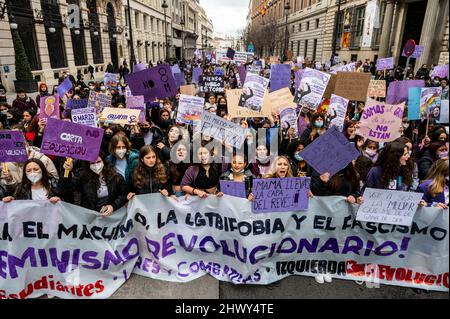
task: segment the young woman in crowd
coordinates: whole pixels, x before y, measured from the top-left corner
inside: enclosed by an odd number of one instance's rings
[[[364,189],[366,184],[368,174],[374,163],[373,163],[371,159],[363,155],[360,155],[355,161],[355,170],[358,174],[360,178],[360,189]]]
[[[181,183],[185,173],[190,165],[190,149],[188,144],[182,142],[178,143],[174,149],[172,149],[171,156],[174,159],[169,161],[169,181],[172,186],[172,190],[176,197],[180,197],[186,194],[182,190]]]
[[[253,180],[255,177],[252,173],[247,167],[248,165],[248,161],[246,156],[235,153],[233,154],[231,166],[225,173],[223,173],[220,179],[228,181],[240,182],[245,184],[246,195],[249,200],[253,200],[253,196],[250,196],[252,188]]]
[[[13,101],[12,108],[16,110],[22,115],[24,111],[29,110],[33,110],[37,113],[38,108],[34,100],[30,98],[24,90],[22,90],[18,89],[16,99]]]
[[[99,212],[103,216],[108,216],[126,204],[128,191],[127,185],[123,177],[115,171],[107,160],[104,153],[101,151],[96,161],[88,162],[84,161],[81,169],[71,173],[66,177],[61,177],[59,184],[62,198],[67,201],[74,192],[78,192],[81,198],[79,203],[82,207]],[[73,170],[73,163],[68,164],[67,161],[64,165],[64,169],[71,171]]]
[[[26,140],[32,145],[34,145],[34,140],[37,136],[39,132],[39,118],[40,117],[36,116],[36,112],[32,110],[28,110],[23,112],[23,130]]]
[[[448,158],[448,150],[445,142],[441,141],[437,141],[429,144],[425,151],[421,157],[418,161],[418,176],[420,181],[424,180],[434,162],[435,162],[439,159]]]
[[[445,209],[448,209],[449,197],[449,159],[438,159],[432,166],[429,171],[428,175],[426,177],[424,182],[417,187],[417,191],[424,194],[422,199],[421,206],[433,206]]]
[[[119,132],[111,138],[109,146],[109,151],[110,155],[108,156],[107,160],[111,165],[114,169],[117,172],[123,177],[128,185],[131,185],[131,176],[138,162],[139,156],[139,152],[131,148],[131,144],[129,140],[124,133]]]
[[[362,152],[363,156],[364,156],[368,158],[374,163],[376,162],[378,158],[379,144],[378,142],[367,139],[363,145],[362,149],[363,153]]]
[[[265,178],[280,178],[293,177],[292,169],[289,160],[286,156],[277,156],[274,160],[271,166],[269,173],[262,177]]]
[[[308,145],[314,141],[316,139],[325,133],[327,129],[325,127],[325,115],[317,113],[316,113],[312,115],[310,122],[310,127],[307,128],[303,133],[300,139],[303,145]]]
[[[256,177],[261,178],[265,175],[269,173],[271,164],[270,149],[267,145],[261,144],[256,149],[256,158],[252,164],[251,162],[250,169],[251,171]]]
[[[47,84],[42,82],[39,86],[39,89],[38,94],[36,97],[36,104],[40,109],[40,102],[41,98],[46,98],[44,97],[50,96],[50,93],[49,93]]]
[[[307,163],[300,154],[305,148],[305,146],[301,141],[297,141],[292,143],[288,146],[287,155],[290,160],[294,177],[304,177],[311,176],[312,170]]]
[[[168,175],[168,171],[157,156],[157,154],[151,146],[148,145],[141,148],[139,157],[139,161],[135,170],[132,175],[131,190],[126,199],[131,200],[135,195],[159,193],[167,197],[172,194],[172,188],[170,184],[170,179]]]

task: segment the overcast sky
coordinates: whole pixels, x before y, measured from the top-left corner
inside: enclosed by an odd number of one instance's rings
[[[205,10],[209,18],[213,21],[215,33],[236,34],[241,30],[245,28],[248,9],[249,0],[200,0],[200,3]]]

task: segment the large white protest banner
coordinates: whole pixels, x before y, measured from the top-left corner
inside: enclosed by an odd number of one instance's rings
[[[134,273],[155,279],[173,282],[188,282],[208,274],[219,280],[239,284],[267,285],[292,275],[312,276],[327,272],[334,278],[363,281],[448,292],[449,248],[448,234],[449,210],[422,207],[416,214],[410,227],[356,221],[357,206],[348,204],[343,197],[312,197],[307,211],[253,214],[251,203],[246,199],[227,196],[202,199],[194,197],[177,201],[158,194],[135,196],[129,206],[118,210],[108,217],[102,217],[96,212],[65,203],[52,204],[46,201],[14,201],[8,204],[0,203],[0,298],[33,298],[48,294],[63,298],[108,298]]]
[[[201,119],[201,126],[200,131],[205,135],[211,137],[215,139],[229,144],[237,148],[241,148],[245,141],[246,129],[241,126],[206,111],[203,111]]]

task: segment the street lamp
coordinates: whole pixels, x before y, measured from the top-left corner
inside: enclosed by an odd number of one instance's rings
[[[167,22],[166,11],[168,7],[166,0],[164,0],[162,6],[164,13],[164,27],[165,31],[166,47],[166,61],[168,61],[169,55],[169,46],[167,30]]]
[[[127,0],[128,16],[128,23],[130,31],[130,41],[131,45],[130,50],[130,66],[131,72],[133,72],[134,66],[136,63],[136,59],[134,49],[133,35],[132,28],[131,13],[130,0]]]
[[[284,45],[283,58],[283,62],[287,60],[287,47],[288,47],[287,43],[288,39],[287,40],[288,30],[288,19],[289,11],[291,8],[289,1],[290,0],[286,0],[284,8],[286,16],[285,25],[285,34]]]

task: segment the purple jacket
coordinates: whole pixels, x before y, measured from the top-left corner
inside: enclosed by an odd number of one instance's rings
[[[445,204],[445,194],[444,192],[438,193],[435,197],[431,197],[431,196],[428,192],[432,180],[426,180],[426,181],[419,185],[416,191],[417,192],[422,193],[424,194],[422,198],[426,203],[427,201],[427,206],[429,207],[434,203],[441,203]],[[448,187],[448,185],[445,186]]]

